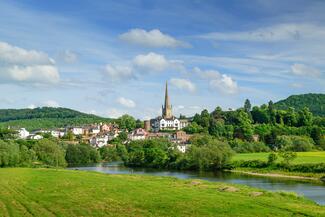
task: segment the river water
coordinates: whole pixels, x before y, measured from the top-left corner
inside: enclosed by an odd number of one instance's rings
[[[131,168],[123,166],[120,162],[113,162],[111,163],[101,163],[97,164],[74,167],[70,167],[69,169],[74,169],[90,171],[95,171],[103,173],[112,174],[135,174],[161,176],[167,176],[176,177],[182,179],[200,179],[215,182],[223,182],[237,184],[241,184],[262,189],[273,191],[284,191],[295,192],[300,195],[303,195],[321,205],[325,205],[325,183],[312,182],[303,180],[297,180],[280,178],[255,176],[243,174],[227,172],[209,172],[187,171],[180,171],[162,170],[143,168]]]

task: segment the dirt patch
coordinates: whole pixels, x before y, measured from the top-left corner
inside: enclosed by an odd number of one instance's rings
[[[224,186],[218,189],[221,191],[230,192],[235,192],[239,191],[239,189],[235,187],[231,186]]]
[[[189,184],[192,185],[200,185],[202,183],[198,181],[193,181]]]
[[[250,192],[249,195],[253,197],[255,197],[260,196],[264,194],[263,192]]]

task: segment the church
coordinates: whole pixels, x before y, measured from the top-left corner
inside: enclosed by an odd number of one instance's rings
[[[172,105],[171,105],[169,96],[168,91],[168,85],[166,81],[165,92],[164,106],[163,104],[162,106],[162,115],[154,119],[150,120],[150,124],[152,128],[155,132],[167,130],[179,130],[187,126],[189,123],[188,119],[179,119],[174,116],[173,117],[172,110]]]

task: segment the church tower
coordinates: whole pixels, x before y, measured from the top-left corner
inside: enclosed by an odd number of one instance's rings
[[[169,119],[173,117],[172,114],[172,107],[170,103],[168,92],[168,85],[166,80],[165,95],[165,99],[164,106],[162,106],[162,117],[165,119]]]

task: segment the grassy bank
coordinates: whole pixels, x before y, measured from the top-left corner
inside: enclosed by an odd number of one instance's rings
[[[293,164],[310,163],[325,163],[325,151],[319,151],[317,152],[297,152],[297,158],[295,158],[292,162]],[[237,161],[242,160],[244,161],[249,160],[260,160],[267,161],[269,153],[240,153],[242,154],[237,154],[233,157],[233,161]],[[281,159],[278,159],[277,162],[280,162]]]
[[[130,175],[109,175],[92,172],[45,169],[20,169],[0,169],[0,216],[325,216],[325,207],[319,206],[310,201],[292,194],[282,193],[272,193],[244,186],[231,185],[222,183],[211,183],[198,180],[179,180],[174,178]]]

